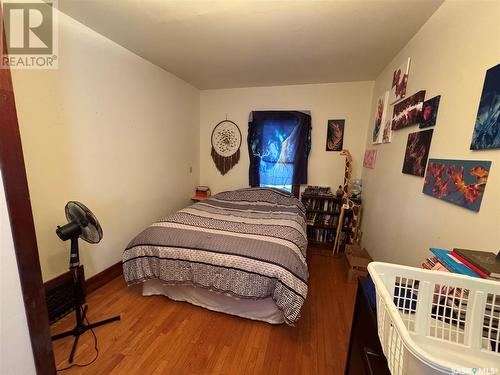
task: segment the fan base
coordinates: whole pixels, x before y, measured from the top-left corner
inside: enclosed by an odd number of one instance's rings
[[[57,340],[66,337],[71,336],[75,336],[74,342],[69,356],[68,362],[72,363],[80,335],[91,329],[116,321],[120,320],[120,316],[117,316],[100,321],[95,323],[87,324],[82,321],[85,319],[88,308],[85,304],[82,311],[80,322],[77,322],[77,325],[71,330],[61,333],[52,336],[52,340]]]

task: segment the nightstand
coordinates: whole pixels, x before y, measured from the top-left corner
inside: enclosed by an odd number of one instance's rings
[[[208,198],[209,197],[204,197],[195,196],[191,197],[191,200],[195,203],[199,202]]]

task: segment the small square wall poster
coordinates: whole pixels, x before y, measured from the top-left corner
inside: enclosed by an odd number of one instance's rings
[[[428,165],[424,182],[423,193],[430,196],[453,203],[473,211],[479,212],[492,161],[457,160],[439,159],[430,159]]]
[[[389,143],[391,142],[392,134],[392,130],[391,119],[386,119],[385,122],[384,129],[383,127],[383,132],[382,143]]]
[[[378,98],[377,103],[374,122],[374,126],[372,134],[372,143],[377,144],[382,143],[383,133],[383,128],[385,125],[385,120],[387,116],[389,95],[388,90],[386,93]]]
[[[406,96],[406,91],[409,75],[411,60],[409,57],[408,60],[400,66],[393,72],[393,76],[390,94],[389,103],[393,104]]]
[[[327,131],[326,151],[341,151],[343,147],[344,128],[345,120],[343,119],[338,119],[336,120],[328,120]]]
[[[376,158],[377,154],[377,150],[375,149],[368,149],[370,150],[366,150],[365,153],[363,163],[363,167],[373,169],[375,168]]]
[[[423,177],[425,173],[425,169],[428,157],[433,131],[433,129],[408,134],[408,138],[402,172],[408,174]]]
[[[471,144],[470,149],[472,150],[500,148],[500,64],[487,70],[482,92]]]
[[[435,125],[436,123],[437,114],[440,100],[440,95],[427,100],[423,103],[421,116],[419,128],[425,128],[430,127]]]
[[[425,90],[422,90],[398,103],[394,105],[392,121],[392,130],[398,130],[410,126],[418,124],[420,120],[421,116],[422,108],[425,96]]]

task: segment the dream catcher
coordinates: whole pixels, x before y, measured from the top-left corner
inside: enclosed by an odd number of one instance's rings
[[[226,119],[218,123],[213,130],[211,137],[212,148],[211,153],[212,158],[217,168],[221,173],[223,175],[227,173],[234,165],[238,163],[240,156],[240,149],[242,138],[240,130],[234,122]]]

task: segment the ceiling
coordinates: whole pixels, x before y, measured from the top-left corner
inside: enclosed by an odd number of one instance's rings
[[[59,0],[60,10],[117,43],[201,89],[373,80],[384,67],[411,38],[442,3],[444,0],[333,0],[329,1],[291,0],[272,1],[242,0],[201,1],[195,0],[174,1],[156,0]]]

